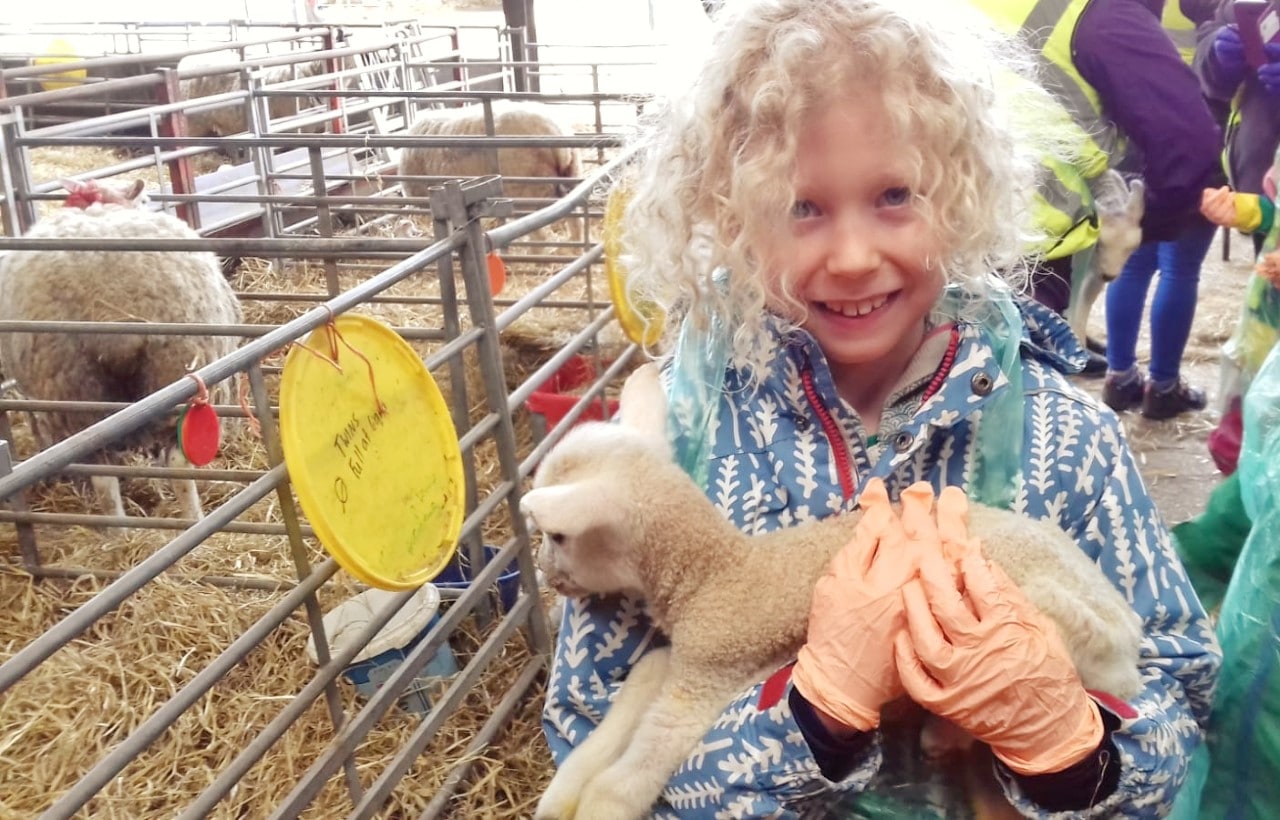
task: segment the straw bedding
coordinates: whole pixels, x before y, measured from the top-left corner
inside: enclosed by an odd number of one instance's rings
[[[0,754],[0,814],[13,817],[34,816],[187,682],[270,606],[272,594],[219,588],[165,576],[158,579],[6,693]],[[219,773],[312,675],[303,649],[309,632],[300,614],[276,631],[86,806],[92,816],[130,818],[171,817]],[[537,693],[478,766],[479,774],[457,800],[458,816],[526,816],[548,775],[549,761],[537,727]],[[215,817],[263,817],[283,798],[333,733],[324,703],[318,700],[218,807]],[[434,794],[445,772],[432,761],[455,761],[529,653],[521,641],[512,642],[463,709],[449,722],[397,789],[389,808],[420,811]],[[103,583],[91,580],[30,582],[15,571],[0,572],[0,592],[9,604],[0,614],[0,632],[16,637],[49,627],[96,593]],[[416,717],[394,709],[384,717],[355,755],[362,782],[368,786],[415,728]],[[334,777],[303,816],[332,817],[350,808],[341,777]],[[343,682],[340,692],[349,715],[356,705],[352,689]],[[454,640],[460,661],[464,659],[472,640]],[[338,598],[340,582],[324,598]]]

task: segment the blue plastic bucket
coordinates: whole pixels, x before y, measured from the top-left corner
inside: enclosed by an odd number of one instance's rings
[[[459,595],[470,587],[475,575],[479,568],[473,569],[465,545],[459,545],[455,555],[442,571],[433,579],[432,584],[443,590],[450,590]],[[509,611],[514,605],[518,596],[520,587],[520,575],[517,562],[512,561],[509,569],[498,577],[497,582],[499,597],[503,611]],[[486,562],[492,561],[501,549],[491,545],[484,545]]]
[[[440,593],[433,584],[425,584],[356,655],[344,670],[344,674],[361,696],[370,697],[394,674],[401,663],[430,632],[439,619]],[[350,599],[324,616],[324,627],[334,653],[341,651],[391,599],[401,593],[372,589]],[[445,641],[396,701],[400,707],[414,713],[425,713],[459,669],[449,644]],[[313,637],[308,643],[308,652],[313,662],[318,662]]]

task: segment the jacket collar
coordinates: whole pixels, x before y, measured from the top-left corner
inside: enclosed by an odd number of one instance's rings
[[[929,423],[939,426],[948,426],[982,408],[992,396],[999,394],[1009,383],[1001,369],[991,343],[980,325],[962,322],[957,325],[959,341],[950,372],[938,390],[921,405],[911,426],[920,428]],[[1027,298],[1016,296],[1015,301],[1023,320],[1020,353],[1024,359],[1031,358],[1065,374],[1079,372],[1086,362],[1086,353],[1065,321],[1047,308]],[[777,375],[785,372],[776,356],[785,356],[799,373],[810,372],[821,396],[833,411],[846,406],[838,398],[825,356],[811,335],[772,315],[765,321],[772,345],[765,361],[767,372]],[[742,362],[734,361],[738,384],[746,382]]]

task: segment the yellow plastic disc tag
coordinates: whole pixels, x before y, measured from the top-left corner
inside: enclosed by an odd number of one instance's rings
[[[82,62],[84,58],[77,56],[74,48],[64,39],[58,38],[51,41],[47,47],[45,54],[36,57],[31,60],[33,65],[40,66]],[[84,67],[78,67],[63,71],[40,75],[39,84],[44,91],[52,91],[79,86],[86,80],[87,73]]]
[[[620,183],[611,190],[606,205],[603,227],[604,261],[611,297],[622,329],[632,342],[647,346],[656,344],[661,336],[666,314],[658,305],[648,302],[633,304],[627,287],[627,272],[619,259],[622,248],[622,218],[630,194]]]
[[[349,574],[374,587],[391,590],[413,589],[434,578],[453,556],[465,511],[465,490],[461,453],[449,409],[435,381],[415,351],[389,327],[369,317],[346,315],[312,333],[303,345],[293,345],[285,361],[280,392],[280,426],[285,459],[300,505],[324,547]]]

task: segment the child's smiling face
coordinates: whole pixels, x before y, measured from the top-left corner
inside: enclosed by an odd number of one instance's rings
[[[850,380],[895,381],[923,339],[925,319],[938,300],[944,283],[937,232],[923,215],[910,184],[911,170],[900,140],[892,130],[880,92],[864,87],[819,111],[805,122],[797,143],[794,183],[796,195],[789,228],[769,250],[768,260],[777,280],[771,290],[776,294],[781,286],[803,305],[802,325],[821,345],[840,384]],[[795,308],[779,302],[773,307],[794,316]]]

